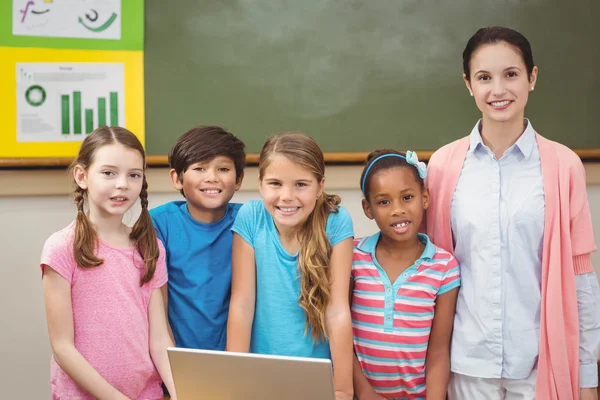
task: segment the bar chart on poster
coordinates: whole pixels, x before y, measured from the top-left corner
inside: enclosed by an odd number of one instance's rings
[[[91,133],[97,127],[106,125],[109,120],[109,125],[114,126],[119,125],[118,100],[118,92],[110,92],[110,105],[109,110],[110,118],[106,117],[107,109],[106,97],[97,97],[97,108],[95,112],[93,108],[85,108],[85,134]],[[71,133],[76,134],[83,134],[81,112],[82,112],[81,101],[81,91],[74,91],[71,99],[69,94],[61,95],[61,134],[66,135]],[[96,120],[94,115],[97,115]]]
[[[96,127],[108,124],[113,125],[124,124],[124,79],[123,64],[117,63],[17,63],[17,142],[47,142],[80,141],[82,134],[90,134]]]

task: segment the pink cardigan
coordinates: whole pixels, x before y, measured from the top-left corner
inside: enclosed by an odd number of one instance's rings
[[[542,262],[542,285],[540,343],[536,389],[536,398],[546,400],[575,400],[579,398],[579,327],[575,280],[574,275],[593,272],[590,253],[596,250],[593,236],[591,216],[587,198],[585,171],[580,158],[567,147],[536,134],[540,154],[546,205]],[[444,249],[454,250],[451,228],[451,203],[469,146],[469,138],[465,137],[443,147],[434,153],[429,161],[427,184],[429,188],[431,202],[427,214],[427,232],[432,242]]]

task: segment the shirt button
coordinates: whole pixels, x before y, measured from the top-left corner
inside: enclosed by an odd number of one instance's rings
[[[389,316],[388,315],[387,320],[391,320],[391,316]]]
[[[387,302],[386,305],[386,306],[390,307],[391,306],[391,302]]]
[[[387,291],[389,294],[391,292],[391,288],[387,288],[386,292]]]

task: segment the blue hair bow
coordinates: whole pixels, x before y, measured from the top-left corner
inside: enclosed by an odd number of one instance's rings
[[[424,162],[419,161],[417,154],[415,152],[408,150],[406,153],[406,159],[407,163],[416,167],[418,172],[421,179],[425,179],[427,176],[427,170],[426,166]]]

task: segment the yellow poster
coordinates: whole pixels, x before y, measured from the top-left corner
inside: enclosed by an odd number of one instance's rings
[[[49,158],[72,157],[77,153],[81,140],[99,125],[119,125],[131,130],[144,144],[144,96],[143,51],[76,50],[6,47],[0,47],[0,75],[2,79],[2,95],[0,99],[0,117],[3,122],[3,131],[0,137],[0,158]]]

